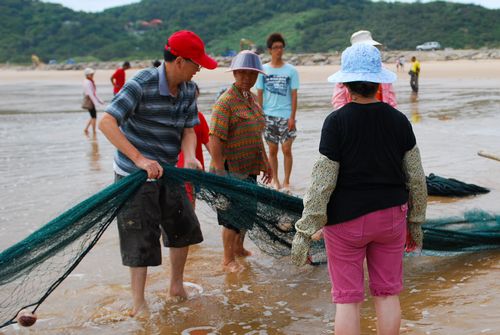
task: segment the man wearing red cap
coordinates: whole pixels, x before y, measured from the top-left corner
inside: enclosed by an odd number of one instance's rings
[[[133,304],[131,315],[135,315],[147,306],[144,295],[148,266],[157,266],[161,264],[161,254],[160,235],[165,246],[170,248],[171,278],[169,294],[173,297],[186,298],[187,294],[183,286],[183,274],[189,246],[202,242],[203,238],[197,218],[182,185],[175,186],[159,181],[163,174],[162,164],[175,165],[181,148],[184,154],[186,168],[201,168],[201,164],[195,157],[196,137],[193,127],[199,123],[195,96],[196,88],[191,79],[202,67],[215,70],[217,62],[206,55],[203,41],[193,32],[183,30],[170,35],[164,51],[164,62],[158,67],[149,68],[141,71],[125,84],[106,109],[99,125],[100,129],[117,149],[114,160],[115,179],[118,180],[140,169],[147,171],[148,180],[135,195],[118,214],[118,226],[122,264],[130,267]]]

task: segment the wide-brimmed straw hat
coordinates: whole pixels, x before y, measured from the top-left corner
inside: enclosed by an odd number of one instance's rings
[[[359,81],[364,81],[378,83],[391,83],[397,80],[396,74],[382,67],[382,64],[380,52],[377,48],[371,45],[362,43],[357,43],[348,48],[342,53],[341,62],[341,70],[335,73],[328,78],[328,82],[341,83]]]
[[[378,46],[382,45],[382,44],[374,40],[373,39],[370,31],[362,30],[361,30],[352,34],[350,39],[351,45],[353,45],[359,43],[370,44],[368,45]]]
[[[260,58],[257,54],[249,50],[243,50],[235,56],[232,60],[230,67],[227,71],[242,70],[250,70],[259,72],[265,75]]]
[[[89,67],[87,68],[85,68],[83,72],[85,76],[88,76],[95,73],[95,70]]]

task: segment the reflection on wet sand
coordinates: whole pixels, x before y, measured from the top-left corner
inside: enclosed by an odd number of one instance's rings
[[[421,116],[419,110],[419,108],[418,93],[414,92],[412,92],[410,96],[410,108],[411,118],[411,122],[415,124],[419,123],[421,120]]]
[[[99,144],[97,136],[95,133],[91,135],[85,132],[85,136],[89,139],[90,148],[87,153],[87,157],[89,158],[89,163],[91,171],[100,171],[101,169],[100,158],[99,148]]]

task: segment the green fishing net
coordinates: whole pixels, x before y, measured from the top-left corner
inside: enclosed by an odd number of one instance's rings
[[[126,202],[146,180],[145,171],[140,171],[123,179],[77,205],[53,220],[20,242],[0,253],[0,328],[13,323],[19,310],[27,307],[34,312],[46,298],[71,272],[92,248]],[[228,176],[224,177],[189,169],[180,169],[170,166],[164,166],[164,176],[159,182],[168,183],[175,187],[184,187],[184,183],[190,182],[196,191],[196,197],[204,201],[234,226],[247,232],[252,241],[264,252],[275,257],[288,256],[295,231],[294,224],[301,216],[303,205],[301,198]],[[444,218],[427,222],[425,226],[424,249],[439,251],[451,251],[458,252],[500,248],[500,217],[477,210],[459,218]],[[311,246],[310,256],[312,263],[318,264],[327,261],[323,241],[314,241]]]

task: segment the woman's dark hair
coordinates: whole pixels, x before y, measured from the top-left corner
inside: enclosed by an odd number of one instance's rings
[[[164,58],[165,62],[171,62],[175,61],[175,60],[178,56],[173,55],[169,50],[164,49]]]
[[[266,43],[268,48],[271,49],[274,42],[280,42],[284,45],[282,46],[286,46],[285,40],[284,40],[283,36],[279,33],[272,33],[268,38]]]
[[[348,87],[351,92],[358,94],[366,98],[370,98],[374,96],[378,90],[380,84],[376,83],[363,81],[355,81],[353,82],[347,82],[343,84]]]

